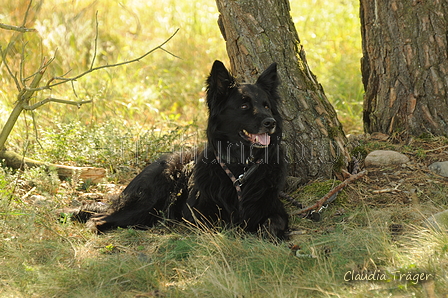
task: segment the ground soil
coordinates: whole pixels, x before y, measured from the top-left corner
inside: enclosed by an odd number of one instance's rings
[[[448,209],[448,178],[436,175],[428,169],[429,165],[437,161],[448,161],[448,140],[444,138],[411,139],[406,142],[394,140],[386,136],[371,136],[367,137],[363,135],[350,138],[350,149],[359,163],[360,170],[366,170],[367,174],[360,179],[350,184],[339,194],[337,199],[322,211],[320,222],[292,219],[293,233],[301,234],[306,233],[325,233],[342,223],[350,224],[350,221],[379,221],[389,226],[392,233],[403,232],[410,227],[423,224],[426,218],[438,212]],[[365,168],[363,162],[366,155],[373,150],[394,150],[402,153],[410,157],[410,162],[405,164],[382,167]],[[293,193],[294,197],[306,206],[312,205],[330,189],[340,182],[335,181],[330,185],[326,184],[326,190],[322,191],[322,183],[314,181],[306,186],[301,187]],[[357,212],[368,213],[367,217],[354,216]],[[361,225],[368,223],[356,222]],[[288,208],[294,208],[291,204]]]

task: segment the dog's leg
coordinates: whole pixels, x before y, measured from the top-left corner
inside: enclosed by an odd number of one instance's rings
[[[288,219],[283,216],[279,214],[277,214],[270,217],[260,226],[260,230],[263,237],[264,238],[269,238],[273,239],[277,238],[280,239],[284,239],[286,235],[285,234],[288,224]]]

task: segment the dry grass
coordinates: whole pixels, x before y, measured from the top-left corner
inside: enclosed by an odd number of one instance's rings
[[[217,12],[215,5],[206,1],[128,1],[119,3],[114,1],[73,1],[62,4],[56,1],[35,2],[28,26],[38,28],[41,35],[19,36],[3,31],[5,38],[0,43],[3,49],[6,41],[15,40],[7,58],[13,67],[19,67],[17,59],[26,43],[25,73],[30,75],[43,56],[52,56],[57,46],[58,54],[49,74],[60,75],[70,70],[74,74],[85,70],[91,62],[96,10],[99,17],[99,54],[97,63],[111,63],[134,57],[161,43],[177,29],[182,29],[165,48],[183,59],[177,59],[162,50],[133,66],[96,73],[74,84],[78,99],[93,99],[94,103],[80,109],[51,104],[23,117],[9,141],[9,147],[43,160],[103,166],[109,169],[109,183],[93,186],[76,180],[61,182],[54,176],[38,170],[15,172],[0,168],[0,295],[4,297],[386,297],[438,297],[448,296],[447,261],[448,240],[445,233],[429,230],[421,226],[422,219],[436,212],[447,209],[447,181],[428,173],[425,168],[431,161],[448,158],[443,150],[429,151],[447,144],[446,139],[419,141],[407,145],[361,140],[357,146],[359,153],[381,148],[392,148],[412,156],[414,169],[389,168],[370,172],[366,178],[349,186],[333,205],[323,213],[323,220],[317,223],[303,218],[291,218],[291,225],[298,233],[290,241],[277,244],[234,230],[203,231],[189,227],[166,224],[147,231],[119,230],[103,235],[94,235],[82,225],[57,216],[53,210],[75,203],[86,192],[98,194],[105,199],[120,189],[112,183],[130,179],[136,170],[162,151],[169,151],[183,142],[194,143],[202,138],[196,127],[203,127],[206,116],[203,100],[203,81],[214,59],[226,60],[225,46],[216,23]],[[308,56],[308,61],[336,107],[348,132],[360,131],[361,86],[359,69],[360,45],[356,1],[291,1],[292,13]],[[15,99],[15,87],[1,66],[0,121],[4,122]],[[27,1],[7,1],[2,7],[7,13],[0,13],[0,23],[20,24]],[[313,183],[295,194],[302,202],[312,202],[328,190],[333,182]],[[369,272],[373,270],[387,273],[388,281],[345,282],[346,272]],[[394,275],[409,273],[432,273],[435,279],[426,283],[394,280]],[[39,94],[35,101],[51,96],[73,99],[72,86]],[[372,194],[372,190],[390,187],[391,183],[401,183],[401,193]]]
[[[43,192],[53,190],[52,184],[47,188],[41,186],[43,197],[27,196],[32,187],[33,175],[39,177],[39,172],[23,174],[3,173],[1,179],[5,190],[2,197],[0,257],[2,268],[0,279],[2,296],[23,297],[155,297],[386,297],[443,297],[447,294],[448,237],[445,232],[425,228],[422,223],[429,215],[447,208],[448,183],[442,178],[415,170],[408,171],[400,167],[368,172],[368,176],[350,185],[328,209],[324,211],[322,221],[316,222],[296,217],[291,219],[291,225],[296,233],[287,242],[273,243],[237,230],[203,230],[193,227],[166,222],[147,231],[119,230],[103,235],[94,235],[81,224],[58,218],[53,210],[66,205],[85,192],[75,183],[63,182],[52,196]],[[421,150],[428,152],[426,158],[411,156],[415,167],[423,167],[427,162],[445,156],[432,150],[446,144],[446,140],[438,139],[431,142],[415,141],[413,145],[405,145],[364,141],[365,150],[372,148],[391,148],[409,153]],[[299,200],[313,202],[332,187],[333,181],[312,183],[294,194]],[[396,179],[401,182],[400,194],[389,193],[375,194],[374,190],[388,187]],[[104,185],[90,187],[89,192],[99,193],[115,192],[119,189]],[[363,275],[376,273],[371,281],[348,281]],[[11,188],[18,183],[21,187],[15,190],[8,202]],[[411,186],[418,187],[418,192],[408,192]]]

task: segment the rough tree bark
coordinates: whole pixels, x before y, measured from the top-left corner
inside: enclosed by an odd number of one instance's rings
[[[380,132],[388,134],[401,133],[404,137],[413,136],[419,136],[424,133],[436,135],[448,135],[448,61],[447,57],[448,49],[447,43],[448,33],[448,5],[447,1],[431,0],[425,1],[415,0],[409,1],[387,0],[360,0],[361,6],[360,10],[363,45],[362,74],[365,89],[364,112],[363,116],[365,131],[369,133]]]
[[[273,62],[277,62],[281,82],[280,91],[283,101],[282,113],[285,121],[284,126],[284,139],[290,164],[290,175],[302,178],[303,182],[318,178],[328,178],[345,167],[348,155],[345,148],[346,138],[338,119],[335,111],[327,99],[322,88],[308,67],[304,51],[290,15],[289,0],[260,1],[254,0],[238,0],[234,1],[216,0],[220,16],[218,21],[223,36],[225,40],[232,71],[241,81],[254,82],[257,76],[269,65]]]

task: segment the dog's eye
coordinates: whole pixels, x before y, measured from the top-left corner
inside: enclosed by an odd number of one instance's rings
[[[270,107],[267,105],[265,105],[264,108],[268,110],[270,110]]]
[[[247,104],[242,104],[240,108],[243,110],[245,110],[249,109],[249,105]]]

